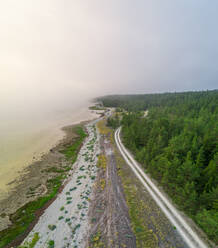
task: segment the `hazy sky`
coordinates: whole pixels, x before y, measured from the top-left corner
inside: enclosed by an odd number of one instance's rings
[[[65,106],[73,100],[82,100],[90,96],[115,93],[141,93],[190,90],[213,89],[218,87],[218,0],[109,0],[0,0],[0,106],[23,108],[27,106],[47,106],[52,103],[61,106]]]

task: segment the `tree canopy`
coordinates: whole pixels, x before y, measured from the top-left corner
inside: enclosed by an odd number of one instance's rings
[[[158,94],[107,96],[100,99],[106,107],[114,107],[124,109],[122,121],[122,137],[125,144],[135,155],[136,158],[144,167],[164,188],[180,208],[196,221],[196,222],[208,235],[215,243],[218,243],[218,124],[218,90],[213,91],[191,92]],[[149,111],[145,118],[144,114],[145,109]],[[114,126],[114,121],[110,121]]]

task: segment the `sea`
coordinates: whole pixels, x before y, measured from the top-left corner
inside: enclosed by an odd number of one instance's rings
[[[46,114],[42,107],[41,115],[39,110],[36,114],[27,112],[19,116],[19,112],[13,116],[2,115],[0,121],[0,200],[7,196],[8,192],[15,186],[13,182],[17,179],[26,167],[34,161],[38,160],[61,140],[65,134],[61,128],[65,126],[78,123],[82,121],[89,120],[96,118],[96,113],[88,109],[92,102],[87,100],[69,108],[54,111],[46,112]]]

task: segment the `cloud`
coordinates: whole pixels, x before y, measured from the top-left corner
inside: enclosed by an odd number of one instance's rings
[[[37,0],[9,0],[0,2],[0,66],[1,70],[0,79],[0,98],[4,100],[4,106],[18,104],[38,107],[64,106],[75,101],[82,101],[94,96],[111,93],[140,93],[168,91],[212,89],[217,88],[218,42],[218,35],[216,31],[218,19],[216,11],[218,6],[217,1],[191,0],[178,1],[168,0],[147,1],[113,0],[109,1],[95,0],[90,1],[78,0],[73,1],[69,0]]]

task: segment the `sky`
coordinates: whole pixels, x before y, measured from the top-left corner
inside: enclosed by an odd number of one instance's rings
[[[0,0],[0,109],[5,113],[11,109],[21,110],[30,108],[34,111],[53,107],[64,108],[76,102],[81,102],[91,97],[109,94],[142,93],[215,89],[218,85],[218,17],[217,13],[218,7],[217,0],[127,0],[33,0]]]

